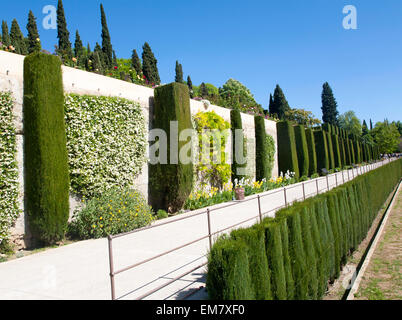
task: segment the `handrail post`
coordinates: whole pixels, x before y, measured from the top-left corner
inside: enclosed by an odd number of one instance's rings
[[[208,232],[209,240],[210,250],[212,250],[212,239],[211,226],[210,213],[210,209],[207,209],[208,226]]]
[[[350,169],[348,169],[348,183],[350,180]]]
[[[286,208],[288,206],[287,197],[286,191],[286,187],[284,187],[284,192],[285,206]]]
[[[259,194],[257,198],[258,200],[258,206],[259,210],[260,222],[262,222],[262,216],[261,205],[260,196]]]
[[[316,182],[317,196],[319,193],[319,188],[318,183],[318,179],[317,177]]]
[[[327,182],[327,187],[328,191],[330,191],[329,184],[329,179],[327,174],[326,178]]]
[[[305,185],[304,181],[302,184],[303,192],[303,196],[304,200],[306,200]]]
[[[114,269],[113,257],[113,253],[112,242],[113,239],[111,235],[109,235],[108,238],[109,259],[110,274],[111,288],[111,294],[112,300],[116,300],[115,291]]]
[[[338,182],[337,173],[335,173],[336,183],[336,187],[338,187]]]
[[[343,184],[345,184],[344,170],[342,170],[342,174]]]

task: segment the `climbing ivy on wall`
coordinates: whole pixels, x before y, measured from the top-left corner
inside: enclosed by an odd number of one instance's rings
[[[20,210],[18,204],[18,168],[16,158],[17,147],[16,142],[16,132],[13,119],[13,99],[10,92],[0,92],[0,243],[8,237],[9,229],[13,224],[20,214]]]
[[[88,197],[97,195],[113,186],[128,187],[134,185],[135,178],[139,175],[146,160],[147,132],[145,119],[139,104],[122,98],[68,94],[65,99],[65,113],[68,153],[71,185],[71,189],[74,193]]]

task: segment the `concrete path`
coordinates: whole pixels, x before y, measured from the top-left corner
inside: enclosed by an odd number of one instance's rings
[[[0,264],[0,300],[20,299],[104,300],[111,299],[111,287],[109,274],[108,239],[100,239],[80,242],[39,253],[15,260]],[[207,214],[198,214],[207,210],[204,209],[156,222],[163,225],[113,240],[114,271],[116,271],[208,235],[208,223]],[[135,299],[165,283],[206,262],[206,255],[209,249],[209,238],[203,240],[115,276],[116,298],[121,299]],[[213,233],[249,219],[249,221],[236,227],[247,227],[258,222],[259,210],[257,197],[253,196],[232,206],[223,204],[211,207],[211,229]],[[330,176],[293,185],[286,188],[286,199],[288,203],[317,194],[317,186],[320,193],[325,192],[351,179],[361,172],[360,168]],[[205,267],[202,267],[161,290],[144,298],[153,300],[172,299],[202,299],[205,295],[205,291],[199,291],[195,296],[187,297],[195,288],[205,285]],[[265,216],[274,216],[277,208],[285,205],[285,196],[284,187],[261,194],[261,209]],[[379,167],[383,163],[378,163],[365,168],[362,172]],[[168,221],[173,221],[184,217],[189,218],[164,225]]]

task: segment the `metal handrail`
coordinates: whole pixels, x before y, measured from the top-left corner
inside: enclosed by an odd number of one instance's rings
[[[129,270],[166,255],[184,248],[208,238],[210,249],[212,248],[214,236],[258,218],[262,221],[264,216],[270,213],[286,207],[296,202],[318,194],[326,188],[320,190],[318,186],[318,181],[326,179],[327,183],[326,189],[329,189],[329,175],[312,180],[299,183],[290,187],[285,187],[274,190],[270,190],[263,194],[259,194],[255,196],[251,196],[244,200],[231,203],[221,206],[196,213],[173,220],[157,224],[114,236],[108,236],[110,276],[112,301],[116,299],[115,288],[115,276]],[[202,237],[182,245],[169,250],[157,255],[121,269],[114,271],[113,254],[113,249],[112,245],[113,239],[119,238],[143,231],[167,225],[176,222],[199,216],[207,213],[208,223],[208,235]],[[258,208],[259,214],[218,231],[212,232],[211,225],[211,212],[217,211],[226,208],[245,203],[245,202],[258,199]],[[262,212],[260,199],[278,193],[283,191],[284,195],[285,204],[265,212]],[[180,276],[175,278],[164,284],[140,296],[136,299],[140,300],[154,293],[207,264],[205,263]],[[298,187],[299,186],[303,187],[303,197],[293,200],[290,204],[287,200],[287,190]],[[358,170],[356,176],[362,175],[383,165],[386,160],[377,162],[378,166],[370,164],[364,166],[365,171],[360,170],[360,175]],[[311,183],[315,180],[317,191],[309,194],[305,194],[305,184]],[[345,182],[344,171],[342,171],[343,181],[342,185],[347,182],[351,181],[348,169],[348,180]],[[336,178],[336,186],[340,185],[337,179],[338,172],[333,174]],[[352,168],[353,180],[355,177]],[[392,160],[389,159],[388,163]]]

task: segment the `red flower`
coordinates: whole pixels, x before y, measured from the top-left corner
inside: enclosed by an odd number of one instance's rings
[[[118,68],[119,67],[115,66],[114,69],[117,70]]]

